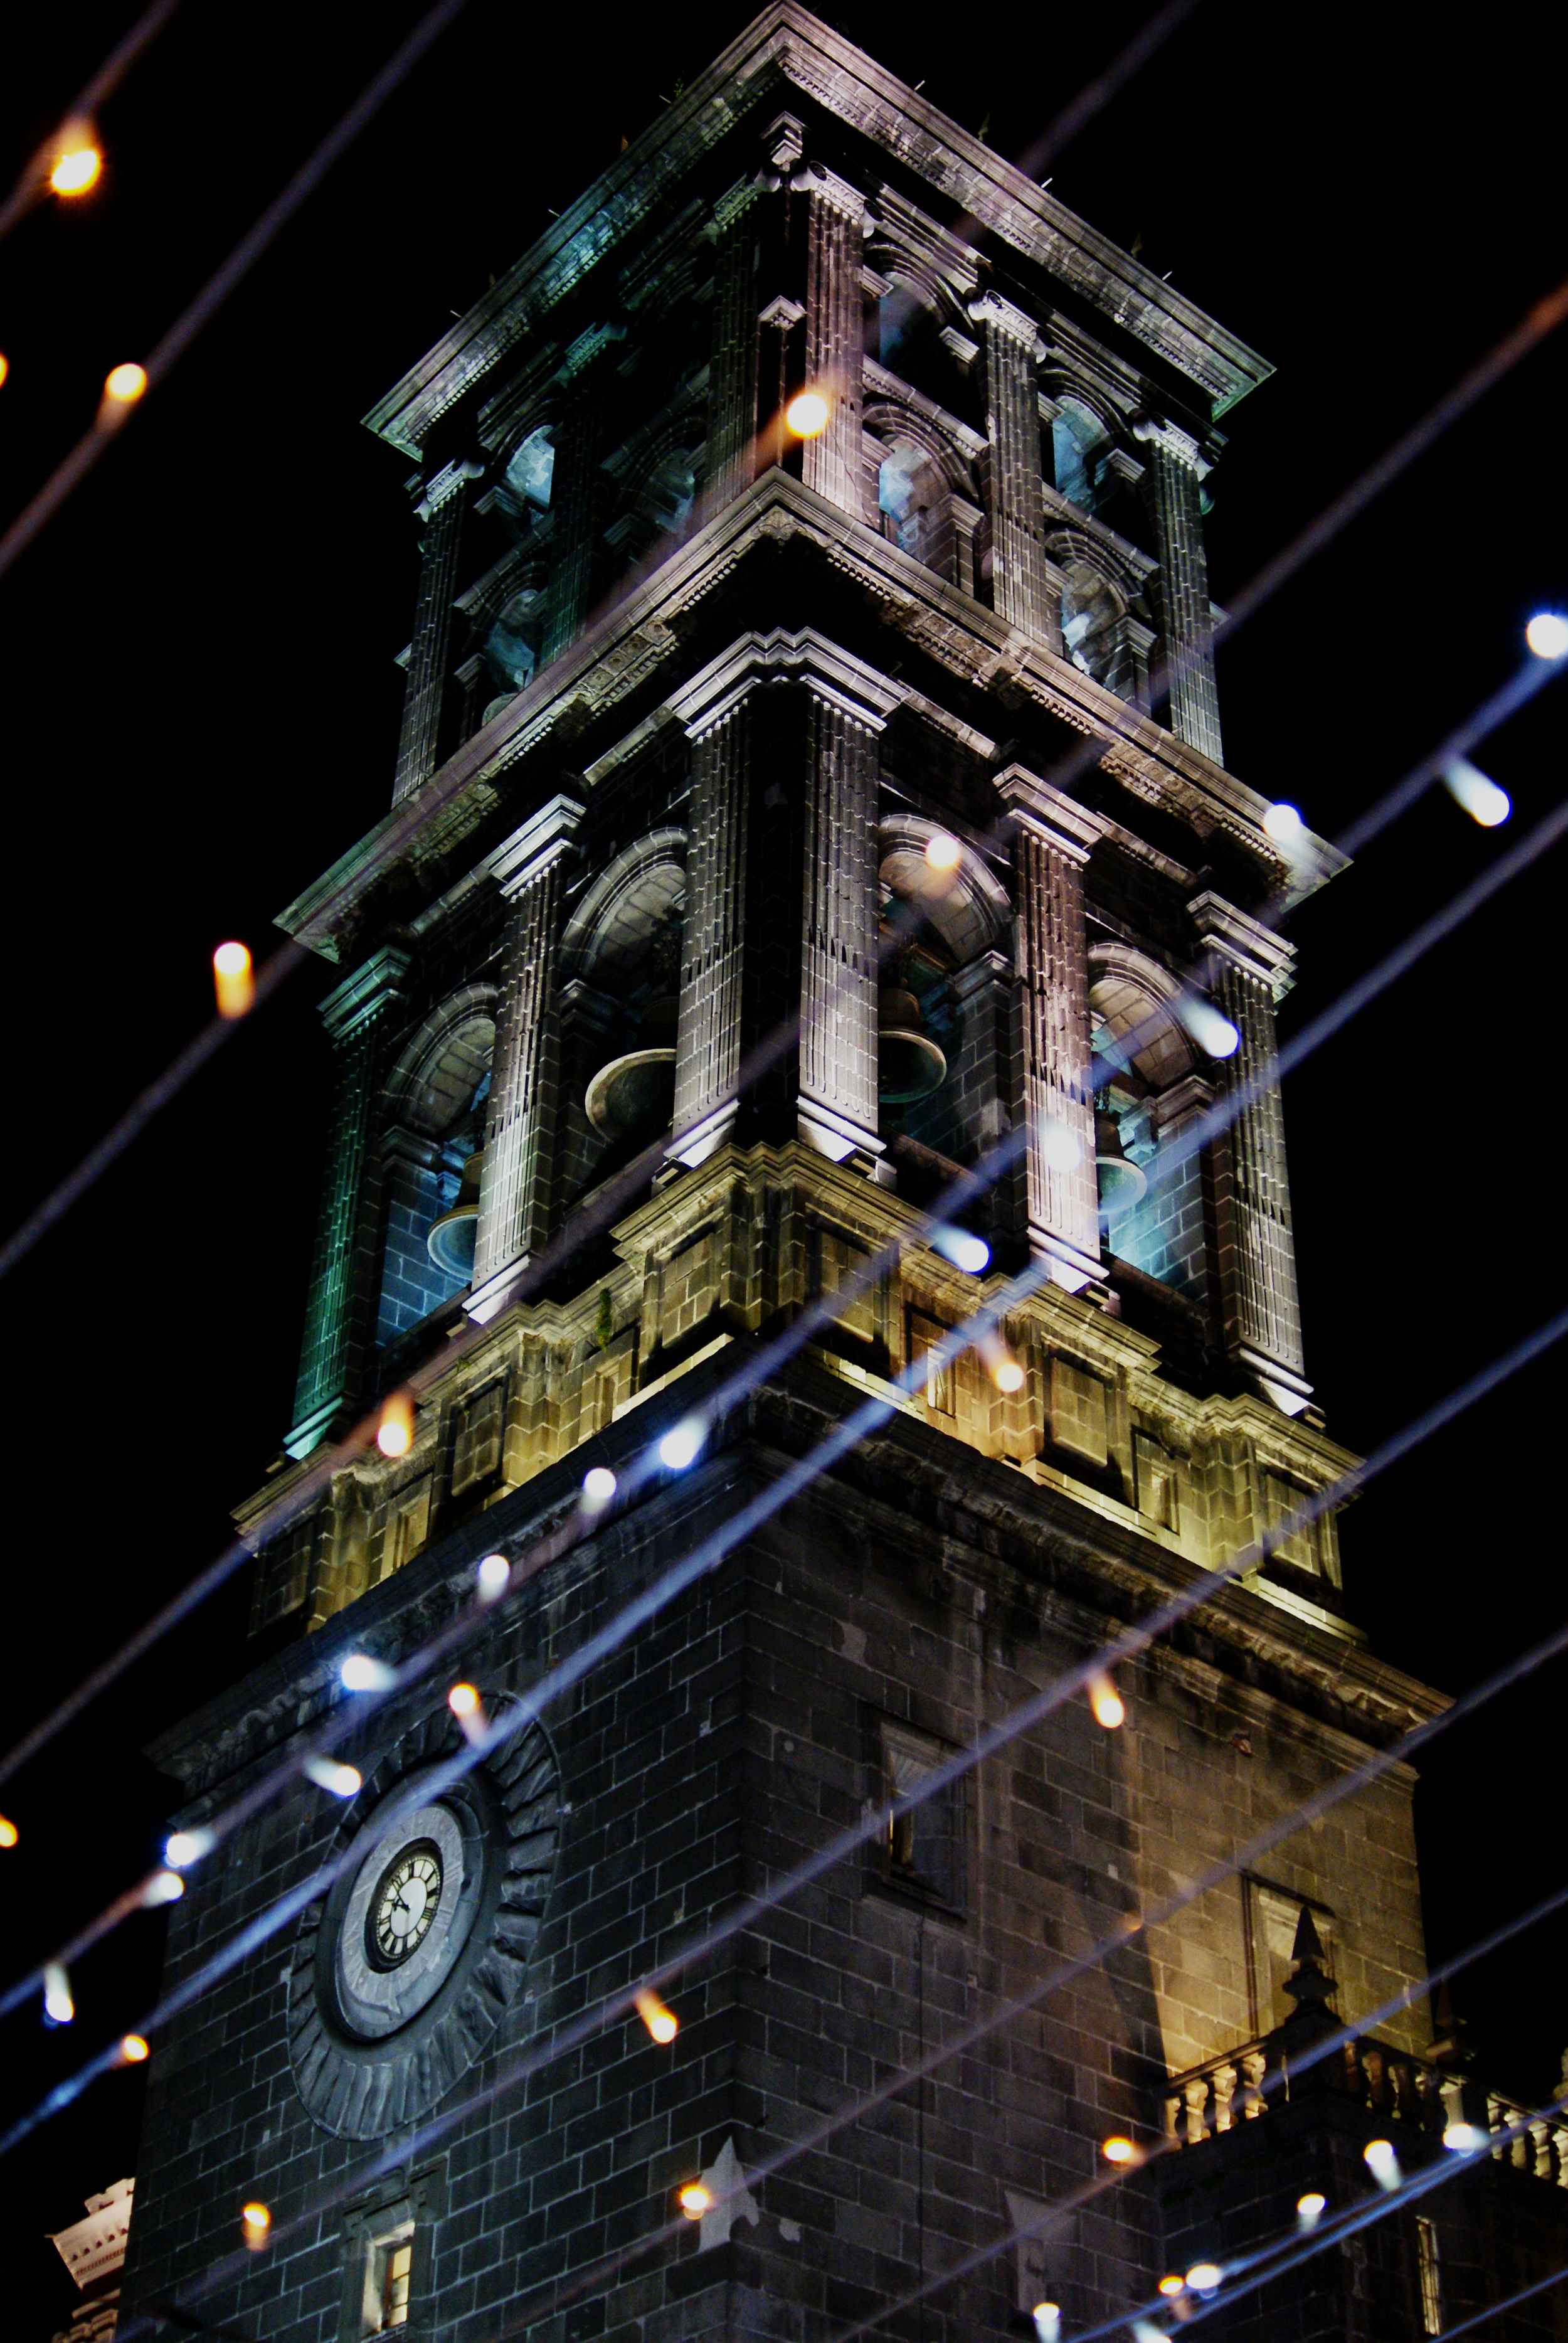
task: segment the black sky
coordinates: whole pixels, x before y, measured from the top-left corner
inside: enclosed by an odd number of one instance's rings
[[[211,946],[232,932],[264,949],[272,915],[378,817],[387,801],[416,569],[400,460],[358,427],[363,412],[746,21],[745,8],[549,13],[476,0],[0,590],[5,1142],[0,1149],[0,1220],[8,1230],[206,1017]],[[1209,529],[1215,598],[1226,597],[1564,273],[1558,97],[1531,11],[1502,11],[1459,39],[1427,12],[1339,5],[1295,12],[1207,0],[1162,55],[1054,165],[1054,192],[1273,360],[1279,374],[1234,413]],[[286,1422],[323,1132],[322,972],[297,977],[1,1292],[5,1385],[5,1743],[225,1541],[228,1509],[259,1482]],[[1336,1438],[1362,1452],[1562,1302],[1558,870],[1536,869],[1286,1085],[1309,1366]],[[1568,351],[1560,335],[1518,370],[1221,655],[1229,766],[1331,835],[1517,666],[1531,609],[1568,601],[1562,488]],[[409,5],[216,8],[190,1],[105,111],[106,178],[82,206],[39,211],[0,250],[0,523],[16,511],[91,417],[106,368],[146,350],[416,18]],[[1456,1691],[1562,1616],[1561,1365],[1550,1359],[1365,1494],[1343,1523],[1349,1594],[1382,1656]],[[0,1801],[25,1830],[0,1870],[7,1979],[146,1865],[165,1807],[140,1744],[243,1665],[241,1605],[224,1599]],[[1431,1950],[1445,1956],[1561,1881],[1562,1674],[1436,1745],[1418,1799]],[[1140,5],[1052,12],[1002,4],[983,15],[851,15],[842,28],[1001,152],[1016,155],[1142,23]],[[1501,850],[1438,795],[1297,918],[1302,976],[1282,1018],[1288,1033]],[[133,2163],[137,2088],[115,2077],[0,2175],[15,2335],[45,2337],[73,2296],[42,2237]],[[1563,1926],[1518,1942],[1475,1973],[1460,1996],[1495,2073],[1521,2092],[1549,2089],[1567,2033]],[[0,178],[8,180],[130,18],[130,7],[82,5],[18,18],[0,92]],[[31,2013],[2,2029],[5,2105],[19,2107],[149,2002],[158,1929],[146,1919],[80,1970],[77,2026],[45,2037]],[[1530,822],[1562,794],[1562,685],[1477,752]]]

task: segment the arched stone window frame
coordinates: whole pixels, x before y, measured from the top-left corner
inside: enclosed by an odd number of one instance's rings
[[[669,406],[607,459],[603,468],[614,486],[614,508],[603,535],[621,571],[638,568],[662,558],[682,542],[699,524],[707,462],[708,417],[705,385],[698,378],[684,380]],[[689,458],[693,481],[692,498],[678,528],[661,530],[640,506],[648,484],[662,465],[678,451]]]
[[[953,963],[945,986],[949,1030],[927,1036],[938,1041],[949,1061],[942,1085],[914,1111],[912,1133],[909,1111],[890,1109],[898,1129],[940,1158],[971,1161],[997,1140],[1008,1119],[1009,1052],[1007,1044],[1013,988],[1012,905],[1007,890],[980,855],[960,838],[960,860],[953,870],[938,873],[926,860],[926,848],[934,838],[950,839],[956,834],[930,818],[901,810],[884,813],[878,826],[878,890],[919,900],[924,917]],[[884,964],[883,983],[892,973]]]
[[[473,981],[454,991],[431,1009],[404,1042],[384,1088],[379,1135],[378,1261],[377,1341],[384,1347],[400,1339],[425,1315],[452,1298],[453,1288],[437,1293],[432,1280],[427,1309],[409,1315],[414,1304],[393,1298],[394,1279],[408,1283],[419,1262],[414,1240],[427,1208],[428,1182],[442,1170],[443,1141],[462,1112],[493,1052],[498,994],[495,985]],[[439,1071],[465,1034],[483,1025],[489,1028],[489,1049],[474,1054],[456,1086],[439,1084]],[[483,1130],[477,1132],[475,1152],[484,1144]]]
[[[880,471],[890,449],[902,441],[920,450],[938,484],[920,550],[901,547],[935,573],[969,594],[974,591],[976,537],[982,517],[973,464],[927,404],[900,395],[889,381],[879,381],[869,390],[863,416],[867,518],[894,542],[901,542],[880,500]]]
[[[678,905],[684,909],[689,832],[679,825],[665,825],[643,834],[620,850],[575,905],[564,928],[559,960],[565,1081],[563,1098],[567,1145],[580,1175],[587,1174],[604,1148],[604,1137],[588,1121],[586,1101],[594,1078],[602,1066],[653,1041],[653,1035],[635,1029],[628,1012],[626,976],[637,964],[650,890],[660,917]],[[673,1004],[668,1046],[673,1048]],[[679,980],[671,988],[672,1005]]]
[[[1141,706],[1147,703],[1149,659],[1155,633],[1137,610],[1142,581],[1139,572],[1106,541],[1106,535],[1078,528],[1048,528],[1044,547],[1047,583],[1053,598],[1058,628],[1063,628],[1070,569],[1081,567],[1092,572],[1117,604],[1116,618],[1098,638],[1106,651],[1101,673],[1083,667],[1073,658],[1063,635],[1062,655],[1103,687]]]
[[[530,506],[526,514],[507,485],[507,475],[519,450],[540,431],[558,431],[561,420],[559,393],[554,389],[533,398],[505,437],[500,450],[488,464],[487,485],[476,506],[481,515],[505,509],[519,530],[518,539],[455,598],[454,608],[467,622],[454,672],[462,694],[461,736],[467,739],[527,685],[498,674],[490,639],[506,608],[520,593],[533,591],[541,627],[551,568],[555,523],[553,507]]]

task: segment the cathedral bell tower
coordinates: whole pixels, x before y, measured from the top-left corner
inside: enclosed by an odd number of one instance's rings
[[[1003,2338],[1048,2294],[1071,2333],[1146,2298],[1165,2265],[1158,2205],[1136,2185],[1050,2222],[1096,2173],[1106,2132],[1158,2137],[1168,2101],[1213,2132],[1221,2085],[1285,2020],[1303,1910],[1348,2012],[1424,1968],[1407,1773],[1398,1773],[1033,2010],[1003,2016],[1050,1969],[1432,1708],[1432,1695],[1373,1659],[1343,1614],[1332,1513],[1297,1532],[1125,1676],[1120,1733],[1073,1703],[675,1976],[675,2040],[588,2016],[882,1802],[910,1790],[1123,1623],[1249,1544],[1344,1471],[1305,1378],[1279,1097],[1265,1082],[1291,959],[1264,909],[1332,875],[1331,849],[1271,841],[1264,797],[1223,768],[1201,513],[1224,417],[1269,370],[1252,351],[800,6],[777,0],[377,407],[369,426],[409,459],[422,563],[392,809],[282,916],[333,973],[322,1012],[337,1081],[288,1457],[241,1516],[256,1553],[252,1672],[160,1746],[197,1826],[341,1709],[346,1653],[395,1667],[470,1610],[457,1672],[500,1718],[845,1418],[1022,1271],[1001,1380],[970,1349],[454,1785],[447,1674],[403,1681],[342,1744],[364,1781],[346,1809],[301,1779],[226,1839],[171,1916],[171,1974],[183,1976],[334,1858],[335,1882],[196,1999],[155,2051],[126,2295],[176,2299],[259,2197],[294,2242],[256,2257],[203,2315],[282,2343],[388,2330],[469,2343],[516,2332],[829,2338],[1029,2217],[1034,2235],[930,2299],[926,2335]],[[981,2046],[752,2187],[745,2176],[988,2013]],[[894,1242],[898,1261],[713,1419],[747,1361]],[[932,1243],[924,1208],[1012,1132],[1020,1145],[962,1214],[968,1244]],[[620,1476],[624,1500],[538,1558],[594,1467]],[[1265,1084],[1170,1178],[1161,1161],[1211,1106],[1261,1071]],[[663,1432],[707,1409],[708,1442],[687,1469],[643,1469]],[[747,2184],[669,2237],[677,2190],[719,2174]],[[390,1450],[328,1445],[388,1403],[403,1413]],[[529,1569],[481,1614],[474,1569],[493,1553]],[[573,2046],[510,2081],[518,2056],[568,2026]],[[623,2255],[550,2318],[551,2288]],[[1193,966],[1211,971],[1206,1017],[1183,1005]],[[1178,681],[1156,715],[1150,678],[1179,654]]]

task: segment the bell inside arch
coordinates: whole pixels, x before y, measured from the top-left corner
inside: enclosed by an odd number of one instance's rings
[[[427,1250],[431,1262],[447,1275],[467,1283],[471,1281],[475,1258],[480,1187],[485,1156],[482,1149],[469,1157],[463,1167],[457,1197],[453,1206],[434,1222],[427,1236]]]
[[[1115,1222],[1135,1208],[1148,1190],[1145,1174],[1124,1155],[1118,1117],[1106,1107],[1097,1108],[1095,1119],[1095,1164],[1100,1206],[1107,1221]]]
[[[879,995],[879,1100],[885,1105],[911,1103],[932,1094],[945,1079],[947,1064],[944,1053],[925,1031],[918,1000],[913,992],[898,984],[883,987]]]
[[[594,1074],[586,1092],[585,1110],[592,1125],[608,1138],[617,1141],[639,1132],[652,1133],[670,1121],[674,1110],[678,998],[660,994],[648,1001],[639,1021],[637,1048],[607,1062]]]

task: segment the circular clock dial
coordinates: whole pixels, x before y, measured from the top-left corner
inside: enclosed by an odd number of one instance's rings
[[[422,1943],[439,1912],[445,1876],[439,1850],[433,1840],[423,1839],[401,1850],[382,1875],[370,1900],[366,1950],[373,1966],[384,1970],[396,1968],[411,1956]]]

